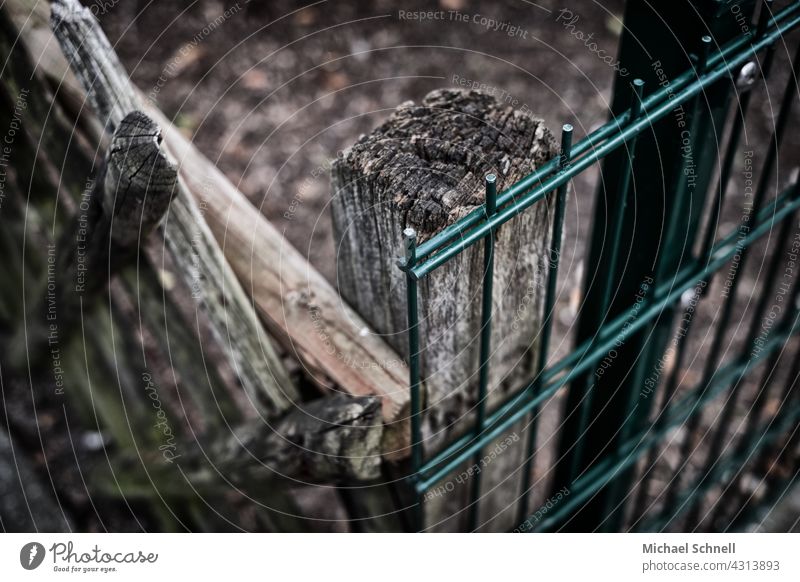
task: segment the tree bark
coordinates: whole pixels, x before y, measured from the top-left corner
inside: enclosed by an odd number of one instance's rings
[[[419,106],[410,102],[400,105],[390,119],[350,147],[333,167],[333,222],[339,255],[338,278],[341,295],[405,358],[408,352],[405,275],[395,265],[404,252],[402,235],[404,228],[415,228],[420,243],[484,204],[484,175],[495,173],[500,192],[556,155],[556,142],[541,120],[501,105],[491,96],[473,91],[441,90],[430,93]],[[478,375],[483,267],[483,246],[476,244],[419,282],[421,362],[426,401],[423,429],[427,453],[436,449],[443,441],[472,428]],[[492,303],[493,315],[488,403],[489,407],[535,373],[553,212],[549,197],[502,226],[495,234],[494,285]],[[516,444],[492,468],[490,474],[503,480],[517,465],[522,447]],[[429,512],[435,520],[447,519],[442,506]],[[514,489],[508,482],[499,491],[507,498]],[[454,511],[464,500],[454,504],[455,492],[446,504]]]

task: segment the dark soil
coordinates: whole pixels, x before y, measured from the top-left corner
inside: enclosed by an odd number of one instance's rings
[[[297,12],[299,4],[284,1],[231,4],[220,2],[163,3],[123,2],[99,18],[133,78],[194,141],[328,278],[334,278],[333,244],[327,206],[331,194],[327,169],[332,157],[384,120],[393,108],[407,100],[419,102],[432,89],[476,84],[512,105],[544,119],[557,136],[562,122],[571,122],[580,135],[605,122],[614,71],[555,21],[561,5],[548,0],[536,4],[518,1],[482,3],[457,0],[440,1],[446,20],[417,21],[400,18],[397,2],[322,2]],[[577,10],[587,33],[593,32],[599,46],[615,55],[623,2],[615,1],[600,5],[584,1]],[[588,180],[575,186],[584,202],[573,205],[570,220],[584,230],[592,206]],[[515,37],[470,21],[477,14],[519,27]],[[402,3],[403,13],[437,8],[435,2],[416,1]],[[209,34],[207,26],[227,10],[236,11]],[[450,20],[450,10],[465,16],[468,21]]]
[[[393,108],[409,99],[419,103],[431,89],[475,85],[544,120],[557,136],[564,121],[575,125],[577,139],[607,121],[614,70],[557,21],[563,5],[552,0],[483,2],[456,0],[392,2],[319,2],[308,7],[286,1],[221,2],[214,0],[151,2],[125,0],[98,17],[138,86],[156,102],[325,276],[335,281],[336,263],[328,205],[331,195],[327,171],[334,156],[387,118]],[[584,173],[573,183],[562,260],[559,323],[553,343],[555,353],[564,354],[580,302],[580,290],[593,209],[597,168]],[[593,34],[598,47],[615,56],[621,25],[623,0],[596,2],[581,0],[571,3],[580,31]],[[772,82],[755,98],[747,128],[748,143],[763,143],[770,130],[787,72],[785,47],[779,48]],[[751,261],[755,270],[744,273],[739,306],[731,324],[731,342],[725,354],[738,353],[749,319],[760,273],[774,249],[764,244],[755,247]],[[720,233],[735,228],[741,218],[742,159],[734,171],[732,199],[723,216]],[[691,386],[698,380],[711,334],[696,333],[684,382]],[[785,185],[800,144],[800,135],[789,131],[778,168],[779,183]],[[710,305],[696,315],[695,327],[704,333],[713,327],[716,306]],[[657,478],[667,482],[676,466],[675,452],[669,449]],[[410,19],[408,12],[443,10],[443,19]],[[486,27],[475,14],[507,24],[497,31]],[[759,145],[755,165],[763,159],[764,147]],[[711,424],[717,411],[709,409],[707,423]]]

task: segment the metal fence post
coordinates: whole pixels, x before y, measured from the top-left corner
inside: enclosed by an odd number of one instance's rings
[[[712,176],[717,145],[715,133],[723,125],[730,94],[729,81],[720,80],[700,94],[696,107],[676,108],[674,115],[653,124],[652,130],[641,135],[638,144],[629,199],[624,188],[615,189],[628,164],[628,152],[623,149],[605,159],[595,213],[583,302],[578,330],[577,343],[595,338],[602,325],[630,308],[643,282],[657,273],[667,282],[691,255],[706,192]],[[623,341],[609,367],[600,375],[589,371],[571,384],[560,440],[560,461],[553,484],[554,491],[566,486],[602,458],[614,452],[621,442],[622,429],[630,420],[628,403],[637,398],[641,388],[635,381],[648,371],[636,373],[638,367],[647,366],[652,354],[661,354],[667,342],[673,310],[665,310],[659,319]],[[654,4],[640,0],[631,0],[627,5],[619,58],[624,71],[645,81],[648,93],[666,86],[683,71],[693,68],[700,74],[703,64],[703,36],[710,35],[712,50],[745,32],[729,7],[735,4],[750,23],[754,2],[750,0],[737,2],[690,0]],[[621,522],[618,496],[628,488],[629,473],[618,476],[624,488],[604,488],[562,527],[579,531],[618,527]],[[614,209],[627,205],[620,242],[623,253],[612,265],[613,250],[608,242],[609,217]],[[612,107],[612,120],[632,105],[629,81],[621,71],[617,78]],[[697,162],[683,178],[693,181],[688,189],[671,177],[676,168],[685,168],[687,154]],[[676,240],[665,241],[664,225],[675,223]],[[648,418],[650,401],[642,403],[635,416]],[[607,308],[600,299],[608,286],[614,291]]]

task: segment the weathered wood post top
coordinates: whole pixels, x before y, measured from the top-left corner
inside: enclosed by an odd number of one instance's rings
[[[486,174],[496,174],[499,193],[555,156],[558,145],[542,120],[526,112],[503,105],[491,95],[470,90],[444,89],[429,93],[420,104],[403,102],[387,120],[344,152],[332,168],[332,211],[337,248],[338,286],[343,297],[401,354],[408,356],[405,276],[396,266],[397,260],[404,256],[403,231],[412,227],[420,243],[484,204]],[[483,245],[474,245],[420,281],[419,296],[422,373],[428,396],[430,431],[446,430],[473,407],[477,373],[483,270]],[[534,342],[539,328],[552,220],[552,202],[547,198],[502,226],[495,234],[492,346],[489,400],[532,375],[535,358]]]

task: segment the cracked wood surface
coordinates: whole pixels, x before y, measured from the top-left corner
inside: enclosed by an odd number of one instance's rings
[[[339,394],[322,398],[300,406],[279,420],[275,426],[266,426],[261,419],[251,421],[240,427],[219,449],[219,466],[231,480],[246,486],[252,480],[257,482],[265,476],[295,480],[301,483],[333,483],[352,480],[365,481],[380,477],[382,426],[380,398],[374,397],[354,397]]]
[[[556,151],[555,141],[542,121],[500,105],[493,97],[472,91],[443,90],[430,93],[421,105],[402,104],[388,121],[360,140],[333,164],[333,215],[339,256],[338,271],[341,293],[400,354],[407,355],[405,276],[394,264],[404,253],[402,231],[409,226],[417,230],[419,243],[484,203],[484,175],[492,171],[497,175],[499,192],[552,158]],[[483,272],[483,245],[474,245],[420,282],[420,303],[422,371],[428,390],[429,420],[433,431],[445,429],[475,404],[467,394],[476,385],[480,324],[481,287]],[[533,373],[535,360],[534,341],[539,329],[552,215],[547,199],[499,228],[495,237],[491,386],[505,392]]]
[[[442,89],[428,94],[419,106],[411,101],[400,105],[386,122],[356,142],[335,163],[332,171],[334,232],[339,254],[338,277],[341,295],[405,358],[408,354],[405,274],[395,264],[404,254],[403,229],[415,228],[420,243],[484,204],[484,175],[496,173],[499,193],[555,156],[557,144],[542,120],[499,103],[493,96],[473,91]],[[475,244],[419,282],[419,307],[422,381],[425,391],[423,430],[426,452],[431,453],[458,434],[473,429],[478,381],[484,244]],[[498,228],[495,234],[491,350],[487,406],[491,407],[535,374],[553,216],[552,195]],[[523,447],[517,438],[484,479],[484,491],[507,479],[520,462]],[[433,522],[447,520],[464,506],[467,487],[463,487],[428,513]],[[516,493],[510,479],[482,506],[487,516],[499,515]],[[441,527],[457,529],[453,521]]]

